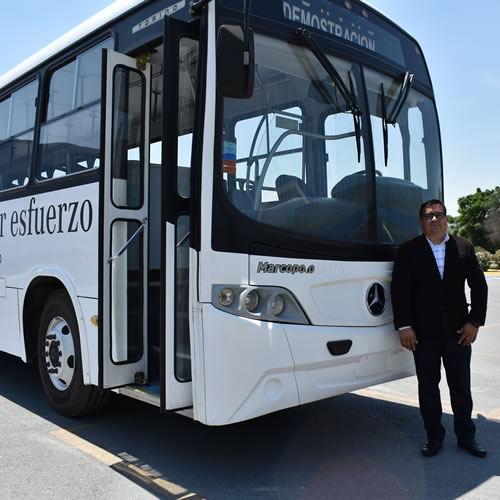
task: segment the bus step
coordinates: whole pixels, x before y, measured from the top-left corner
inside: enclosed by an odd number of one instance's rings
[[[159,407],[160,405],[160,386],[155,384],[147,385],[143,385],[134,384],[117,389],[118,393]]]

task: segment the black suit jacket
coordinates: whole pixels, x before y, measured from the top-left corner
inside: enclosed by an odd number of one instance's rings
[[[456,336],[456,332],[468,321],[476,321],[484,325],[486,315],[487,299],[487,286],[485,278],[474,251],[473,245],[469,240],[451,235],[446,245],[444,275],[441,279],[434,255],[425,235],[421,235],[401,245],[394,267],[391,286],[391,291],[395,329],[410,325],[414,330],[419,341],[429,341],[441,339],[445,336]],[[465,296],[465,280],[471,289],[471,300],[470,309]]]

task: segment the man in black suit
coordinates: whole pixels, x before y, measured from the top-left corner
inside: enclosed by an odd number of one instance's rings
[[[487,302],[487,284],[470,240],[447,234],[447,218],[445,205],[440,200],[429,200],[420,207],[420,223],[423,234],[401,245],[393,270],[391,289],[395,328],[399,330],[401,346],[413,351],[417,375],[420,408],[427,434],[427,441],[421,452],[426,456],[435,456],[441,448],[445,433],[441,420],[442,409],[439,388],[442,358],[445,369],[454,417],[454,429],[459,446],[476,456],[485,457],[487,452],[475,441],[475,426],[471,418],[472,404],[470,377],[471,344],[476,340],[478,329],[485,322]],[[471,298],[470,310],[466,300],[465,287],[466,279],[470,288]]]

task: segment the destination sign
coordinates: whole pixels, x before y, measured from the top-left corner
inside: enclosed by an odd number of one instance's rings
[[[336,37],[346,42],[386,57],[404,65],[404,56],[399,39],[370,20],[371,12],[358,6],[359,13],[353,11],[354,5],[347,1],[343,2],[343,6],[324,0],[317,1],[293,0],[282,0],[283,16],[286,20],[297,23],[309,29],[318,30]]]
[[[401,40],[405,36],[374,12],[353,1],[345,0],[276,0],[272,2],[251,2],[250,15],[307,29],[313,32],[320,32],[368,52],[385,57],[403,66],[407,66]],[[243,11],[243,0],[218,0],[228,8]]]

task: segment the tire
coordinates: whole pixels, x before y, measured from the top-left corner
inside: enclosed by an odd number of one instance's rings
[[[42,313],[38,337],[38,364],[43,389],[51,405],[60,413],[66,416],[73,417],[81,416],[97,412],[103,407],[108,397],[109,392],[99,392],[97,387],[83,384],[83,377],[79,331],[72,303],[64,290],[57,290],[49,296]]]

